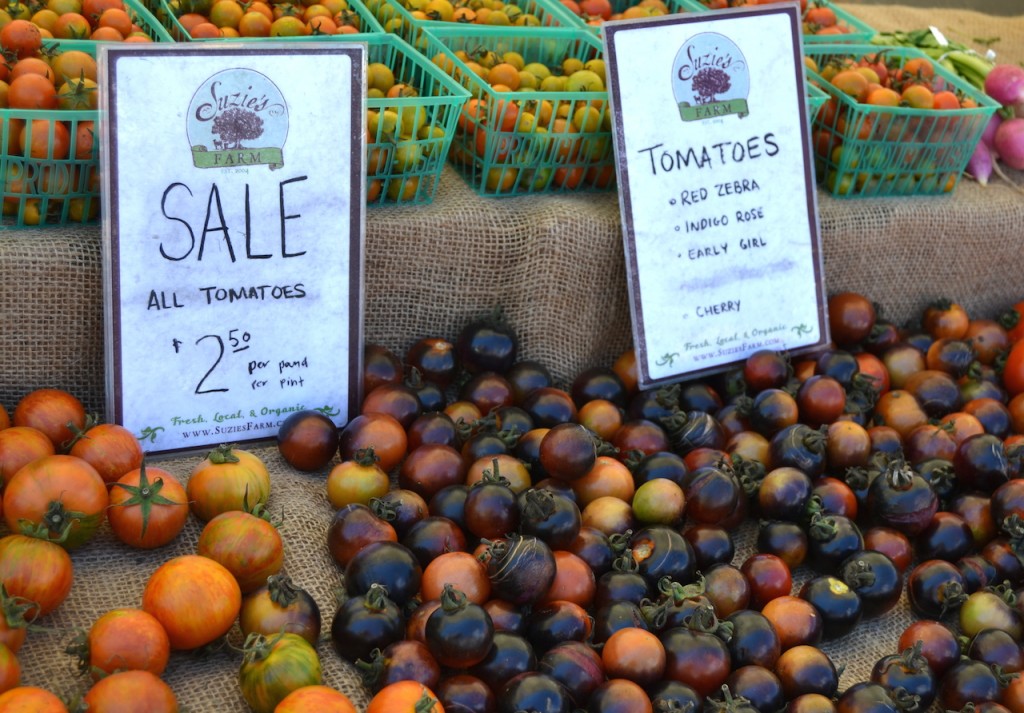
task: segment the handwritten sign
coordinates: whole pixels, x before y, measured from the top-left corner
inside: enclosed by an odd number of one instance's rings
[[[741,361],[758,349],[799,351],[828,343],[819,235],[799,35],[800,18],[795,4],[770,5],[747,10],[720,11],[608,24],[603,35],[609,75],[625,249],[639,381],[649,387],[715,371]]]
[[[104,252],[108,419],[132,429],[150,453],[171,453],[229,442],[246,443],[276,436],[280,423],[292,412],[316,408],[343,425],[358,404],[362,348],[362,252],[364,225],[365,46],[331,43],[210,46],[199,44],[103,46],[100,57],[105,106],[102,170],[105,179]]]

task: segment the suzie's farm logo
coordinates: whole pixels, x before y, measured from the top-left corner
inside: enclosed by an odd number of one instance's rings
[[[750,112],[747,103],[750,83],[749,70],[744,56],[735,43],[726,37],[716,33],[702,33],[696,35],[680,48],[675,57],[672,70],[672,88],[682,121],[698,121],[735,114],[742,118]]]
[[[195,167],[201,168],[217,168],[262,165],[275,169],[283,167],[283,149],[288,131],[288,112],[282,93],[267,76],[249,69],[234,68],[218,72],[206,80],[193,95],[186,120],[186,129]]]

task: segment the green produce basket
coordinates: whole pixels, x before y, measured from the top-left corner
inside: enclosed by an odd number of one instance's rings
[[[817,72],[808,69],[809,79],[831,97],[815,114],[812,124],[818,178],[834,195],[842,197],[875,197],[949,194],[955,188],[990,117],[1000,105],[914,48],[886,48],[881,55],[900,68],[911,58],[923,58],[934,67],[933,91],[949,90],[975,102],[978,106],[955,109],[921,109],[904,106],[881,106],[865,104],[839,90]],[[832,63],[879,55],[879,47],[858,45],[818,45],[804,49],[822,70]]]
[[[494,10],[508,16],[509,25],[490,25],[467,20],[459,21],[451,21],[440,19],[423,19],[414,15],[403,0],[368,0],[367,5],[376,16],[386,32],[396,33],[412,44],[420,51],[425,51],[427,42],[423,32],[451,26],[468,28],[485,27],[494,27],[505,30],[563,26],[567,24],[567,20],[561,11],[554,9],[548,4],[541,4],[541,0],[506,0],[502,10]],[[469,3],[468,8],[477,7],[478,3]],[[427,4],[422,0],[415,0],[421,4]]]
[[[812,119],[829,98],[829,95],[808,79],[806,86],[806,95],[809,111],[809,115]]]
[[[554,8],[553,12],[557,13],[563,17],[563,23],[569,26],[583,28],[600,36],[603,22],[590,23],[585,12],[578,13],[571,9],[559,0],[536,0],[539,2]],[[697,0],[664,0],[670,14],[693,12],[703,12],[708,9]],[[611,0],[611,6],[613,15],[620,13],[637,4],[639,0]]]
[[[134,22],[138,26],[155,41],[162,42],[172,42],[173,38],[151,11],[139,0],[123,0],[126,10]],[[71,40],[60,40],[65,43]],[[76,42],[83,40],[72,40]]]
[[[471,95],[466,89],[396,35],[381,34],[362,36],[368,47],[368,63],[381,62],[392,68],[396,81],[415,87],[420,95],[394,98],[367,98],[368,115],[378,115],[375,121],[368,120],[367,201],[371,206],[388,203],[423,204],[432,202],[450,148],[461,108]],[[390,129],[388,117],[395,119],[395,129]],[[413,132],[402,128],[420,127]]]
[[[805,44],[867,43],[876,33],[874,29],[850,13],[833,4],[827,0],[810,0],[804,12],[805,21],[802,30],[802,39]],[[810,22],[806,21],[807,16],[807,10],[814,7],[829,9],[835,14],[837,27],[839,32],[828,30],[823,34],[817,34],[816,28],[810,27]],[[701,0],[691,0],[695,4],[700,5],[701,9],[713,11],[718,9],[748,6],[748,0]]]
[[[291,37],[278,36],[268,37],[193,38],[178,19],[181,15],[191,12],[202,12],[209,9],[211,3],[206,0],[151,0],[159,5],[155,13],[158,19],[170,34],[173,40],[185,42],[192,41],[203,41],[230,42],[267,40],[282,41],[320,41],[331,39],[342,41],[360,41],[360,35],[372,33],[383,33],[383,29],[372,13],[361,0],[346,0],[350,10],[354,11],[360,19],[360,32],[356,34],[322,35]]]
[[[563,60],[584,62],[601,59],[602,45],[593,34],[576,28],[519,29],[455,26],[434,29],[426,33],[428,42],[427,55],[456,75],[472,95],[461,112],[449,158],[475,191],[485,196],[507,196],[546,192],[570,192],[580,190],[605,190],[613,187],[615,176],[610,115],[606,91],[496,91],[479,77],[455,53],[479,53],[485,49],[500,55],[510,51],[520,53],[527,64],[534,62],[561,67]]]

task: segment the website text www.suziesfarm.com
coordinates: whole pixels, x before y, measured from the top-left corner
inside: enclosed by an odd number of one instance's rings
[[[275,421],[265,421],[249,422],[242,424],[218,425],[205,429],[198,429],[183,431],[180,432],[183,439],[196,439],[218,435],[226,435],[257,431],[262,431],[279,428],[282,422],[280,419]]]
[[[768,338],[762,341],[744,341],[737,345],[729,346],[723,346],[713,350],[693,354],[692,359],[699,362],[735,354],[740,354],[747,353],[754,350],[774,347],[783,343],[783,339],[779,338]]]

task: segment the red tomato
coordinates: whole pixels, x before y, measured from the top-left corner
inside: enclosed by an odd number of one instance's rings
[[[68,709],[57,696],[43,689],[32,686],[21,686],[10,690],[0,695],[0,711],[19,713],[23,712],[32,713],[68,713]]]
[[[126,473],[141,466],[143,452],[139,441],[128,429],[116,424],[98,424],[87,428],[84,432],[75,436],[68,451],[70,455],[80,457],[94,467],[106,483],[113,483]]]
[[[95,620],[86,637],[81,667],[89,671],[94,681],[120,670],[144,670],[158,676],[165,670],[169,658],[170,644],[167,633],[156,618],[141,609],[127,608],[111,610]]]
[[[246,451],[234,449],[230,446],[219,446],[194,468],[186,488],[191,510],[200,520],[207,521],[224,512],[249,509],[259,504],[265,504],[270,495],[270,475],[258,457]]]
[[[85,694],[83,701],[88,707],[89,713],[133,713],[137,711],[145,711],[149,713],[175,713],[179,710],[176,698],[170,687],[157,676],[148,671],[138,670],[116,672],[100,680]]]
[[[283,564],[283,541],[275,525],[256,515],[240,511],[231,511],[221,514],[209,521],[201,533],[197,547],[198,554],[218,562],[231,572],[237,581],[243,593],[252,592],[266,583],[268,577],[279,572]]]
[[[128,545],[145,549],[157,548],[174,540],[182,530],[188,517],[188,500],[185,489],[173,474],[153,466],[147,469],[144,464],[124,474],[111,488],[108,515],[112,530],[118,539]]]
[[[13,422],[15,426],[31,426],[45,433],[52,441],[56,449],[60,450],[74,437],[74,429],[82,430],[85,426],[86,418],[85,408],[77,398],[68,392],[57,389],[38,389],[24,396],[14,409]]]
[[[0,643],[0,693],[2,693],[16,687],[20,681],[21,668],[18,660],[14,652],[4,644]]]
[[[79,457],[58,454],[37,459],[20,469],[8,483],[3,494],[3,513],[8,526],[14,532],[22,532],[26,524],[36,528],[69,549],[80,546],[90,539],[104,520],[109,500],[105,483],[93,467]]]
[[[1024,340],[1015,343],[1007,356],[1003,372],[1003,381],[1004,385],[1011,396],[1024,392]]]
[[[38,616],[44,616],[55,609],[67,597],[72,585],[73,569],[71,559],[65,550],[57,544],[25,535],[13,534],[0,539],[0,581],[10,596],[24,598],[35,605],[25,613],[30,618],[38,608]]]
[[[167,561],[152,574],[143,593],[142,608],[156,618],[166,629],[173,650],[194,649],[212,642],[229,630],[237,617],[241,607],[241,591],[232,573],[214,560],[196,555],[183,555]]]

